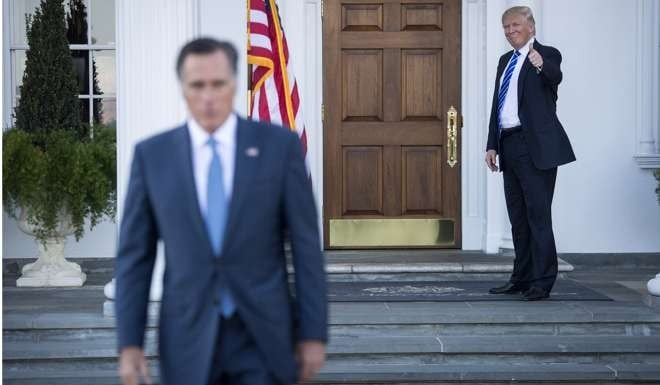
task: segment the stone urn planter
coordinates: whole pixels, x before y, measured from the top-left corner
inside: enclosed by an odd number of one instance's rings
[[[651,279],[647,284],[647,288],[650,294],[656,296],[660,296],[660,274],[657,274],[655,278]]]
[[[13,110],[13,127],[5,127],[2,133],[2,189],[3,209],[9,217],[17,221],[21,230],[37,239],[39,250],[37,261],[24,267],[16,285],[21,287],[82,286],[86,278],[79,265],[66,260],[64,253],[66,237],[73,234],[77,242],[83,237],[86,223],[91,230],[104,219],[114,220],[116,213],[116,129],[114,124],[106,125],[81,118],[78,77],[67,35],[79,30],[73,24],[69,25],[64,3],[60,0],[41,0],[26,22],[27,50],[25,54],[25,67],[17,105]],[[97,86],[98,78],[95,73],[89,80]],[[85,12],[84,8],[75,8],[76,12]]]
[[[163,279],[165,267],[165,260],[162,249],[160,246],[153,269],[149,301],[154,302],[160,302],[162,297],[163,283]],[[115,295],[116,291],[115,284],[115,280],[114,278],[104,286],[104,294],[107,300],[115,301]]]
[[[74,230],[67,215],[60,215],[60,219],[56,231],[57,237],[48,238],[43,242],[37,241],[39,252],[38,258],[36,262],[28,264],[23,267],[21,276],[17,281],[17,287],[79,287],[83,285],[86,280],[86,274],[82,272],[81,268],[78,264],[66,260],[64,253],[66,241],[66,237],[73,234]],[[31,236],[35,236],[35,225],[28,222],[25,210],[22,210],[21,214],[18,219],[18,226],[21,231]]]
[[[651,295],[656,296],[660,296],[660,272],[656,277],[648,281],[647,285],[647,289]],[[658,185],[655,191],[658,197],[658,204],[660,204],[660,169],[656,169],[654,172],[655,177],[658,182]]]

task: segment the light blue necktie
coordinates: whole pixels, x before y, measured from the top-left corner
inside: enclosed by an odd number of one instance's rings
[[[224,179],[222,163],[216,149],[217,147],[217,141],[212,137],[206,142],[212,152],[212,157],[208,172],[207,189],[207,203],[206,220],[207,230],[215,256],[219,259],[221,251],[227,218],[228,207],[224,185]],[[233,314],[236,306],[228,289],[223,286],[220,291],[220,310],[223,316],[227,318]]]
[[[518,51],[514,51],[513,55],[504,73],[502,82],[501,86],[499,90],[498,99],[498,139],[502,131],[501,123],[501,114],[509,87],[511,79],[517,63],[520,52]]]

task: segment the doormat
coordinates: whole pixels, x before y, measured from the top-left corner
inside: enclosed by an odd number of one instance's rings
[[[495,295],[488,293],[490,288],[503,285],[503,281],[464,281],[432,282],[398,281],[392,282],[379,281],[375,282],[329,282],[328,295],[330,301],[339,302],[386,302],[409,301],[444,301],[448,302],[479,301],[517,301],[522,300],[522,294],[505,295],[507,294]],[[557,280],[547,301],[612,301],[612,299],[574,281],[573,280]]]

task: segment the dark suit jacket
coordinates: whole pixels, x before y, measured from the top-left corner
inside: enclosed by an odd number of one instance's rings
[[[136,145],[121,228],[116,267],[116,309],[119,349],[129,346],[143,346],[149,290],[158,239],[164,241],[166,265],[160,314],[159,347],[162,380],[164,384],[203,385],[207,382],[219,324],[219,310],[215,302],[220,284],[227,284],[237,304],[237,310],[256,342],[271,372],[284,383],[294,383],[297,377],[293,345],[300,340],[327,340],[327,306],[325,273],[319,238],[316,209],[300,143],[296,134],[279,127],[238,119],[234,185],[222,251],[219,257],[213,253],[199,206],[194,181],[189,133],[186,125],[145,140]],[[283,235],[286,228],[292,246],[296,296],[293,300],[288,287]],[[247,148],[258,148],[258,156],[247,156]]]
[[[543,70],[538,74],[527,58],[523,58],[524,62],[518,80],[518,112],[527,146],[534,165],[539,169],[550,169],[576,160],[573,150],[565,131],[556,114],[557,89],[562,79],[562,73],[560,67],[562,58],[560,53],[556,48],[542,45],[536,41],[533,46],[543,58]],[[487,150],[495,150],[499,153],[500,144],[497,136],[498,122],[498,112],[497,107],[500,79],[513,53],[513,50],[501,56],[498,66],[490,118]],[[501,171],[506,167],[500,156],[499,158]]]

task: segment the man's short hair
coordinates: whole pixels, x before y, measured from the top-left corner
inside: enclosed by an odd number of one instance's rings
[[[180,80],[181,76],[182,67],[185,60],[189,55],[209,55],[221,50],[227,57],[230,63],[234,75],[237,75],[238,55],[236,48],[231,43],[224,41],[220,41],[213,38],[205,37],[201,38],[197,38],[189,42],[180,50],[176,64],[176,72]]]
[[[502,24],[506,18],[515,15],[520,15],[524,17],[532,26],[535,31],[535,20],[533,14],[532,8],[525,6],[515,6],[508,9],[503,13],[502,18]]]

